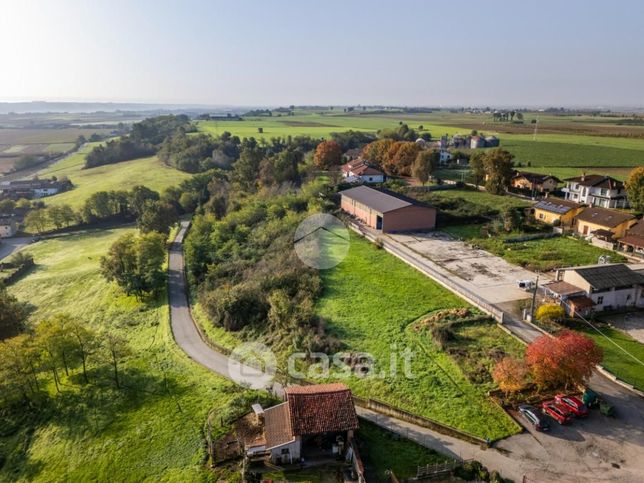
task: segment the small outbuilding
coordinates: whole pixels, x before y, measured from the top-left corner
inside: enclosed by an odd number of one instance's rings
[[[426,204],[394,192],[382,189],[376,189],[365,186],[360,186],[340,192],[342,210],[356,218],[371,228],[385,232],[421,231],[434,229],[436,225],[437,209]]]

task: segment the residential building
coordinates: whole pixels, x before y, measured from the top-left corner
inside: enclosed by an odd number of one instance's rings
[[[628,208],[628,202],[624,183],[608,176],[589,174],[564,180],[566,185],[562,190],[565,194],[565,199],[584,204],[606,208]]]
[[[511,180],[511,185],[513,188],[527,190],[537,193],[551,192],[557,189],[557,186],[560,181],[559,179],[553,176],[527,172],[517,172]]]
[[[546,294],[562,303],[568,314],[572,316],[579,315],[585,316],[594,311],[613,310],[644,307],[644,274],[634,270],[624,264],[600,264],[589,266],[568,268],[557,270],[555,281],[543,286]]]
[[[360,159],[362,156],[362,148],[354,148],[347,150],[343,155],[343,156],[347,162],[354,161],[352,160]]]
[[[14,215],[8,215],[0,214],[0,238],[6,238],[14,236],[18,230],[19,224],[18,217]]]
[[[315,454],[317,459],[327,458],[350,457],[354,432],[359,427],[352,395],[347,386],[341,383],[332,383],[306,386],[290,386],[285,388],[286,402],[264,409],[258,404],[253,404],[253,411],[236,422],[235,429],[247,462],[268,462],[274,464],[291,464],[307,458],[307,453]]]
[[[68,180],[60,181],[53,179],[49,179],[41,180],[35,179],[33,180],[21,180],[4,182],[0,183],[0,193],[5,197],[15,199],[24,198],[28,199],[35,198],[40,198],[53,195],[70,188],[71,184]]]
[[[342,173],[346,181],[351,182],[376,183],[381,183],[385,181],[385,174],[381,171],[373,167],[366,161],[362,159],[358,159],[351,161],[342,166]]]
[[[498,137],[494,136],[489,136],[485,137],[485,147],[499,147],[500,145],[500,141]]]
[[[435,229],[436,223],[437,209],[433,207],[402,195],[386,190],[377,190],[363,185],[340,192],[342,210],[356,218],[371,228],[385,232],[417,231]]]
[[[472,136],[470,139],[470,149],[475,149],[482,148],[486,147],[486,141],[484,137],[480,136]]]
[[[617,239],[623,237],[629,228],[636,223],[636,219],[634,215],[625,212],[596,207],[587,207],[576,216],[574,228],[576,233],[585,237],[596,237]]]
[[[439,151],[440,155],[439,160],[439,164],[440,166],[444,166],[448,165],[451,161],[453,157],[452,153],[446,149],[442,149]]]
[[[557,198],[549,197],[540,201],[533,207],[535,219],[541,222],[557,226],[570,227],[573,225],[575,216],[582,212],[584,207],[577,203]]]
[[[624,237],[620,238],[618,241],[618,246],[620,250],[644,257],[644,219],[642,219],[628,229]]]

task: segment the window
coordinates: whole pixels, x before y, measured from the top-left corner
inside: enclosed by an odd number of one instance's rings
[[[544,219],[544,214],[542,213],[539,214],[539,219]]]
[[[603,296],[599,296],[597,299],[597,304],[603,304],[603,300],[604,298]]]

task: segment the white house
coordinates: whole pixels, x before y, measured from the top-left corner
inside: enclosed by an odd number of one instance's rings
[[[351,182],[376,183],[381,183],[385,181],[385,174],[381,171],[369,165],[369,163],[362,159],[356,159],[358,160],[351,161],[342,166],[342,173],[346,181]]]
[[[564,180],[566,185],[562,190],[565,194],[565,199],[579,203],[606,208],[628,208],[628,201],[625,189],[624,183],[608,176],[590,174],[578,177],[571,178]]]
[[[451,161],[453,157],[452,153],[445,149],[441,149],[440,151],[439,164],[442,166],[448,165]]]
[[[633,307],[639,308],[644,307],[644,275],[624,264],[600,264],[591,266],[568,268],[557,270],[554,282],[544,285],[546,293],[561,302],[569,315],[573,316],[577,314],[586,315],[593,311],[615,310]]]

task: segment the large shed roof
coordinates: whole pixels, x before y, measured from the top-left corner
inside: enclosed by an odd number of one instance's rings
[[[365,205],[380,213],[386,213],[406,207],[414,205],[429,207],[428,205],[400,194],[384,190],[379,190],[364,186],[357,187],[348,189],[340,192],[341,195]]]
[[[604,265],[599,265],[572,269],[596,290],[603,290],[615,287],[622,287],[637,284],[644,284],[644,275],[641,274],[631,269],[625,264],[606,264]]]

